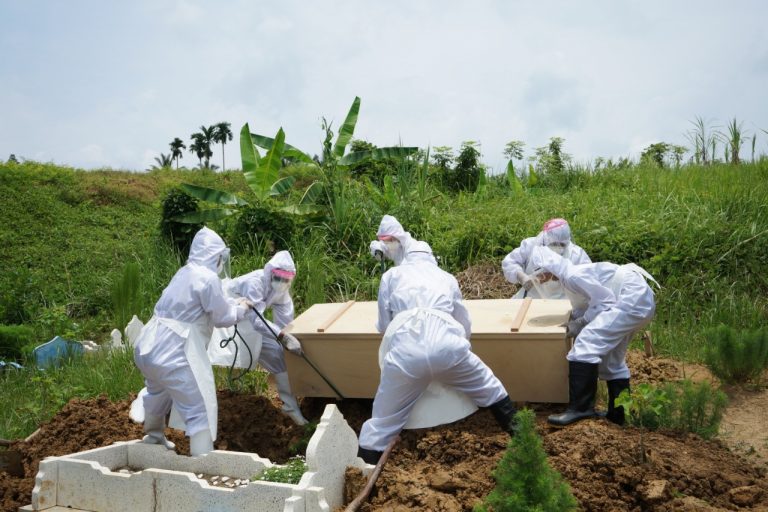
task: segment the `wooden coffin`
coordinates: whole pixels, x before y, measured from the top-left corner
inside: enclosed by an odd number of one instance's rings
[[[471,348],[492,370],[504,385],[513,401],[564,403],[568,401],[568,366],[565,357],[570,347],[563,326],[570,313],[570,301],[564,300],[524,299],[501,299],[497,300],[464,300],[472,320]],[[351,302],[314,304],[285,328],[301,341],[306,356],[346,398],[373,398],[379,383],[378,349],[382,336],[375,328],[378,313],[376,302]],[[319,397],[336,397],[335,393],[303,359],[286,352],[287,366],[292,388],[296,396]]]

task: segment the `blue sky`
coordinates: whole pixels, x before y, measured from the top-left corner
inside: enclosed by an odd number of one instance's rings
[[[597,157],[637,156],[644,146],[661,140],[685,145],[691,119],[699,115],[721,126],[736,115],[750,135],[758,132],[758,151],[768,153],[768,101],[768,30],[768,2],[570,1],[347,1],[299,2],[159,0],[128,2],[0,0],[0,160],[10,155],[88,168],[147,169],[175,136],[185,140],[203,124],[230,121],[235,134],[246,121],[254,132],[273,135],[282,125],[289,143],[311,153],[320,153],[322,115],[340,124],[356,94],[363,100],[355,136],[379,145],[458,146],[465,140],[480,141],[484,162],[499,170],[504,164],[502,151],[507,140],[525,140],[528,156],[554,136],[565,137],[565,150],[582,162]],[[227,146],[227,165],[240,165],[237,140]],[[196,157],[186,152],[181,164],[196,165]],[[221,163],[218,147],[212,162]]]

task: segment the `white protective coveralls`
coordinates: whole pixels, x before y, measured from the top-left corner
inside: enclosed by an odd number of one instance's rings
[[[288,377],[283,346],[276,340],[273,332],[279,334],[284,327],[294,320],[294,306],[289,288],[278,290],[274,289],[272,278],[275,269],[296,273],[296,268],[289,251],[279,251],[269,261],[265,267],[230,280],[226,286],[228,294],[232,297],[241,297],[250,300],[263,316],[266,309],[272,308],[273,321],[264,318],[269,327],[253,312],[249,312],[246,319],[238,324],[238,331],[254,353],[260,344],[260,351],[257,356],[258,363],[274,376],[280,398],[283,402],[283,411],[287,414],[298,424],[302,425],[308,423],[301,413],[296,399],[292,394]],[[218,343],[223,337],[215,332],[207,350],[213,364],[231,365],[234,357],[234,346],[231,342],[226,349],[222,349]],[[237,358],[247,367],[247,357],[243,357],[244,348],[240,347]]]
[[[520,279],[520,274],[523,273],[528,276],[533,276],[537,269],[531,259],[531,254],[534,248],[542,246],[563,247],[562,256],[575,264],[582,264],[591,263],[591,259],[582,248],[571,242],[571,232],[568,223],[563,219],[551,219],[545,223],[542,230],[537,236],[524,239],[519,247],[507,255],[502,262],[502,270],[507,281],[514,284],[523,284]],[[528,297],[533,298],[560,299],[566,298],[563,286],[557,280],[550,280],[542,283],[537,283],[533,288],[526,290],[522,285],[513,298],[520,299]]]
[[[372,256],[377,257],[377,251],[381,252],[382,256],[388,258],[393,261],[396,266],[401,264],[408,254],[410,245],[416,241],[402,226],[394,216],[384,214],[377,232],[378,239],[371,242],[369,248]],[[392,237],[399,242],[399,246],[393,254],[382,239],[384,237]]]
[[[379,311],[377,329],[381,332],[386,332],[380,353],[381,377],[373,405],[372,418],[365,422],[361,430],[359,444],[362,451],[381,452],[404,427],[415,404],[433,380],[466,394],[477,406],[487,407],[509,398],[503,386],[488,367],[472,352],[469,341],[471,324],[468,312],[462,303],[461,292],[454,277],[436,266],[427,243],[416,241],[407,259],[400,265],[389,269],[382,277],[378,295]],[[511,417],[508,412],[505,430]]]
[[[143,411],[147,417],[166,417],[173,404],[185,424],[186,434],[191,437],[202,431],[210,430],[210,439],[215,441],[217,428],[217,399],[212,370],[205,349],[214,326],[221,327],[232,326],[245,316],[247,307],[225,297],[217,271],[217,264],[228,251],[222,239],[214,231],[203,227],[194,237],[187,264],[178,270],[162,294],[154,309],[154,315],[143,329],[135,345],[134,360],[144,377],[146,386],[137,400],[143,400]],[[132,415],[136,420],[140,413]]]
[[[583,319],[584,326],[575,339],[574,344],[567,356],[568,361],[599,364],[599,377],[605,380],[627,379],[631,376],[625,360],[626,351],[633,334],[648,324],[654,316],[655,310],[654,294],[646,279],[654,280],[645,270],[634,264],[621,265],[605,262],[576,265],[545,247],[540,247],[534,250],[532,258],[534,265],[557,276],[565,288],[573,306],[572,318],[576,320]]]

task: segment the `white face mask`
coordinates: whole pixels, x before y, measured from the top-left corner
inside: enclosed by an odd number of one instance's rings
[[[398,265],[401,259],[402,261],[402,247],[399,241],[395,239],[392,240],[384,241],[387,251],[387,256]]]
[[[289,291],[291,285],[291,281],[277,281],[273,280],[271,284],[273,290],[275,294],[281,295]]]
[[[559,255],[562,256],[564,255],[566,249],[566,245],[552,244],[548,246],[549,248],[550,249]]]

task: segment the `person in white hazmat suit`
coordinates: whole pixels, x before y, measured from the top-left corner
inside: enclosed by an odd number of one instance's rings
[[[245,299],[238,301],[225,297],[218,274],[227,264],[229,250],[222,239],[213,230],[203,227],[194,237],[187,262],[174,276],[155,306],[153,316],[143,329],[135,344],[134,359],[145,380],[146,387],[136,401],[143,399],[144,443],[165,445],[169,450],[175,447],[165,437],[164,432],[166,416],[174,405],[185,424],[186,433],[190,438],[190,453],[193,457],[212,451],[217,429],[217,408],[216,393],[212,370],[205,349],[214,327],[230,327],[245,317],[249,305]]]
[[[606,418],[613,422],[622,425],[625,419],[623,407],[615,407],[614,400],[624,390],[630,388],[630,372],[625,359],[628,346],[634,334],[650,322],[655,312],[654,294],[646,279],[658,284],[644,269],[634,264],[618,265],[606,262],[577,265],[545,247],[539,247],[533,250],[532,259],[534,266],[544,272],[557,276],[563,285],[572,304],[572,314],[567,326],[568,337],[576,338],[567,356],[569,364],[569,404],[565,413],[549,416],[548,422],[561,427],[579,420],[597,416],[594,408],[598,377],[606,381],[609,394]]]
[[[503,430],[512,434],[515,408],[501,382],[470,348],[471,323],[456,278],[438,267],[428,244],[424,242],[412,242],[408,256],[402,264],[388,270],[382,277],[378,295],[378,315],[377,330],[385,334],[380,351],[382,360],[380,381],[373,404],[372,417],[363,424],[360,435],[358,455],[367,463],[376,464],[387,445],[404,427],[415,404],[433,380],[464,393],[479,407],[489,407]]]
[[[413,239],[409,232],[406,232],[396,218],[390,215],[384,215],[380,223],[377,233],[377,240],[372,241],[369,247],[371,255],[380,262],[385,258],[394,262],[395,266],[400,265],[408,254],[410,245],[418,240]]]
[[[253,312],[248,313],[247,320],[253,329],[238,329],[247,344],[251,341],[248,337],[261,336],[261,349],[258,359],[259,364],[274,376],[279,396],[283,403],[282,410],[299,426],[307,423],[291,390],[285,360],[283,344],[290,351],[298,355],[302,353],[300,342],[291,334],[281,330],[294,319],[294,307],[290,291],[291,284],[296,274],[296,268],[289,251],[279,251],[269,261],[265,267],[233,279],[225,286],[230,296],[247,298],[263,316],[266,309],[271,308],[274,322],[264,318],[264,322]],[[214,341],[209,348],[209,354],[218,348]],[[278,339],[272,333],[277,333]]]
[[[562,285],[555,279],[550,279],[540,282],[534,282],[533,276],[534,268],[531,259],[531,253],[535,247],[544,246],[548,247],[558,254],[575,264],[591,263],[590,258],[583,249],[571,241],[571,230],[566,220],[561,218],[554,218],[547,221],[543,226],[542,230],[537,236],[524,239],[519,247],[507,255],[502,262],[502,269],[506,280],[513,284],[521,284],[520,288],[513,298],[520,299],[528,297],[533,298],[560,299],[566,298],[565,291]]]

